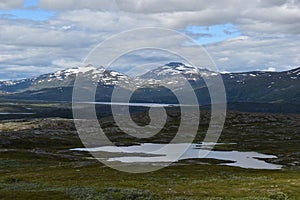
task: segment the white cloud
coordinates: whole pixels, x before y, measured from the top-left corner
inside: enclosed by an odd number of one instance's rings
[[[112,12],[120,17],[115,21],[115,17],[109,20],[111,23],[113,20],[117,24],[121,24],[135,22],[139,19],[142,19],[146,25],[151,25],[155,24],[159,26],[179,29],[184,28],[188,25],[200,25],[205,26],[228,23],[233,23],[240,26],[245,31],[254,31],[264,33],[277,33],[300,34],[300,5],[299,1],[289,0],[263,0],[265,1],[257,0],[250,1],[238,0],[210,1],[202,0],[165,0],[163,3],[159,0],[113,0],[115,1],[107,0],[96,1],[94,0],[41,0],[39,5],[43,8],[48,9],[69,11],[87,9],[95,12],[94,24],[99,17],[99,12]],[[77,17],[81,19],[89,19],[91,13],[85,12],[86,18],[79,17],[84,13],[81,12]],[[107,24],[109,21],[103,20],[101,23]],[[138,23],[137,26],[142,23]]]
[[[21,70],[18,73],[22,72],[27,75],[32,75],[63,68],[72,67],[80,62],[95,45],[114,34],[134,28],[149,26],[170,28],[184,32],[185,28],[190,25],[195,26],[208,26],[231,23],[241,32],[241,36],[217,43],[205,46],[219,67],[221,71],[245,71],[271,69],[281,70],[298,66],[300,62],[300,1],[288,0],[255,0],[251,1],[237,0],[212,1],[196,0],[167,0],[163,2],[158,0],[103,0],[99,1],[93,0],[40,0],[39,8],[57,11],[55,16],[46,21],[36,21],[0,18],[0,50],[0,68],[2,72],[12,72],[10,73],[4,73],[0,76],[20,77],[14,69],[24,69],[24,65],[29,67],[26,72]],[[8,9],[22,6],[23,1],[13,0],[0,2],[0,9]],[[164,38],[152,38],[150,34],[148,37],[154,42],[165,42]],[[120,41],[120,45],[131,45],[126,41]],[[191,33],[191,37],[198,37]]]
[[[215,44],[205,46],[221,70],[234,71],[243,71],[260,70],[264,70],[267,68],[276,67],[277,70],[282,70],[286,69],[287,64],[292,68],[299,65],[300,57],[299,52],[298,54],[300,43],[300,36],[288,36],[284,37],[280,36],[276,37],[275,36],[271,37],[249,37],[241,39],[238,36],[238,39],[232,39],[222,42]],[[228,58],[225,64],[222,58]]]
[[[114,0],[88,0],[44,0],[40,0],[40,6],[43,8],[53,10],[70,10],[87,9],[106,10],[112,10],[119,9],[116,7],[118,7]]]
[[[0,3],[0,10],[3,9],[9,9],[20,8],[23,4],[24,1],[22,0],[1,0]]]
[[[267,69],[263,71],[273,72],[277,70],[276,69],[275,67],[270,67]]]
[[[89,33],[82,31],[73,30],[71,31],[65,30],[63,27],[53,26],[43,23],[39,23],[35,24],[31,22],[31,23],[24,21],[26,23],[14,23],[15,20],[2,20],[2,22],[0,25],[1,30],[0,35],[2,45],[3,44],[17,44],[20,46],[31,46],[50,47],[48,46],[56,47],[54,46],[63,47],[67,47],[71,48],[75,47],[79,47],[90,43],[89,38],[94,37]]]
[[[80,66],[82,62],[78,61],[71,60],[60,59],[52,61],[52,64],[55,66],[59,67],[63,66],[69,68],[78,67]]]
[[[229,61],[229,58],[227,57],[221,57],[223,58],[219,58],[218,61],[223,62]]]

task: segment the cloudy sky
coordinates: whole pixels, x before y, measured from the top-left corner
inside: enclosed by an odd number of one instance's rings
[[[81,62],[90,51],[100,42],[115,34],[131,29],[143,27],[161,27],[175,30],[188,35],[204,47],[213,59],[220,71],[228,71],[232,72],[258,70],[280,71],[300,67],[300,0],[254,0],[250,1],[238,0],[209,1],[201,0],[76,0],[0,0],[0,80],[11,79],[18,79],[55,71],[61,69],[79,66]]]

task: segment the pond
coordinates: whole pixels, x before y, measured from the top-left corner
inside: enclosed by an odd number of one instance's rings
[[[0,115],[32,115],[36,113],[19,113],[5,112],[0,112]]]
[[[129,146],[123,146],[119,148],[115,148],[114,146],[107,146],[92,148],[76,148],[71,150],[81,151],[100,152],[122,153],[126,153],[126,155],[122,156],[108,158],[107,161],[117,161],[125,163],[148,163],[171,162],[174,160],[174,152],[178,149],[182,148],[183,146],[187,146],[187,150],[185,152],[177,161],[181,160],[190,159],[204,158],[215,159],[224,161],[220,165],[234,166],[243,168],[258,169],[268,169],[273,170],[282,168],[282,165],[273,164],[265,161],[262,159],[273,159],[277,156],[264,154],[252,151],[247,152],[233,151],[222,151],[208,150],[211,144],[208,143],[204,144],[187,144],[183,143],[175,144],[169,144],[167,148],[163,148],[166,144],[142,143],[144,144]],[[136,156],[129,156],[129,154],[136,154],[143,154]],[[218,143],[215,145],[222,145],[222,143]]]

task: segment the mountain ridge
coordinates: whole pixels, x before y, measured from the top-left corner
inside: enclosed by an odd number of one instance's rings
[[[174,85],[178,79],[177,77],[182,75],[187,79],[194,89],[200,104],[210,104],[210,97],[203,77],[208,78],[212,78],[215,76],[220,75],[224,83],[228,102],[244,102],[267,103],[287,103],[300,104],[300,67],[291,70],[279,72],[255,71],[236,73],[221,73],[210,71],[204,68],[201,69],[178,62],[172,62],[165,65],[157,67],[137,77],[130,77],[118,72],[100,67],[95,67],[91,65],[85,66],[85,71],[87,78],[92,79],[98,84],[97,90],[96,101],[109,101],[111,93],[114,87],[126,87],[131,85],[135,88],[140,88],[135,92],[136,96],[135,101],[140,102],[176,102],[172,93],[166,89],[160,86],[161,80],[168,78],[167,84]],[[0,98],[34,100],[71,101],[72,93],[72,89],[76,75],[80,72],[80,68],[69,68],[71,69],[62,70],[52,73],[45,74],[32,78],[13,81],[0,82]],[[183,87],[178,89],[184,90]],[[160,96],[159,101],[157,96]]]

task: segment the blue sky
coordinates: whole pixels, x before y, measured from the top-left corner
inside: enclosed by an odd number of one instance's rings
[[[55,12],[47,11],[39,9],[35,9],[24,8],[20,9],[17,9],[0,11],[1,16],[2,15],[7,15],[3,17],[21,19],[26,19],[38,21],[43,20],[47,20],[51,17],[55,15]]]
[[[227,23],[225,24],[221,24],[210,26],[188,26],[185,30],[189,33],[197,35],[199,35],[195,40],[199,42],[199,43],[203,45],[212,43],[221,42],[231,38],[235,38],[236,37],[241,36],[241,32],[232,24],[231,23]]]
[[[232,38],[242,35],[234,25],[230,23],[225,24],[221,24],[210,26],[187,26],[184,31],[185,32],[195,35],[195,40],[202,45],[219,42]],[[55,16],[56,12],[44,9],[38,8],[39,0],[25,0],[22,8],[17,9],[5,10],[0,10],[0,14],[2,14],[4,18],[23,19],[38,21],[43,21],[48,20],[52,17]]]
[[[78,66],[91,49],[99,43],[112,35],[131,29],[143,27],[162,27],[176,30],[186,34],[205,47],[207,51],[216,64],[220,71],[229,71],[233,72],[259,70],[274,70],[281,71],[299,67],[300,57],[300,1],[266,1],[254,0],[250,2],[226,0],[222,1],[190,0],[185,1],[179,0],[168,0],[168,4],[161,6],[160,0],[114,0],[103,0],[99,1],[91,0],[70,0],[66,1],[58,0],[2,0],[0,4],[0,70],[0,80],[7,79],[18,79],[53,71]]]
[[[25,0],[22,7],[17,9],[1,10],[0,11],[0,15],[4,15],[2,17],[12,18],[17,19],[25,19],[37,21],[43,20],[47,20],[51,17],[55,15],[55,13],[56,12],[43,9],[40,9],[36,7],[39,5],[39,1],[37,0]]]
[[[38,6],[39,2],[39,0],[25,0],[23,5],[24,5],[25,8]]]

